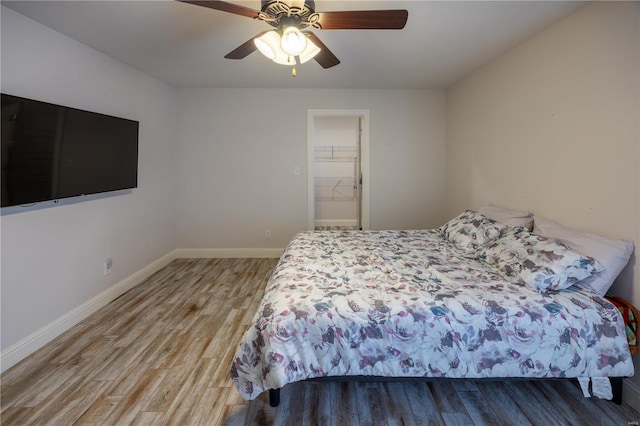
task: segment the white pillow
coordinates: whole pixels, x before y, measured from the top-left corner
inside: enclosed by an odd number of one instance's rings
[[[583,255],[592,257],[604,266],[604,270],[586,279],[582,282],[590,285],[600,296],[604,296],[611,286],[616,278],[628,263],[634,249],[634,243],[630,241],[611,239],[595,234],[583,232],[564,226],[547,219],[536,216],[534,222],[534,233],[539,235],[558,239]]]
[[[518,211],[490,204],[481,207],[478,211],[482,214],[498,222],[511,227],[520,226],[530,231],[532,230],[534,221],[532,213],[525,211]]]

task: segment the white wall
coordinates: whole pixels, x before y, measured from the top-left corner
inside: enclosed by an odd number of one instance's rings
[[[1,283],[2,354],[38,334],[37,342],[59,330],[50,326],[176,248],[283,248],[293,234],[306,229],[307,212],[306,155],[306,109],[343,108],[367,109],[371,111],[372,210],[371,223],[373,228],[420,228],[436,226],[443,222],[445,130],[445,95],[443,90],[406,91],[280,90],[229,89],[211,90],[176,90],[2,6],[2,47],[1,90],[6,93],[128,118],[140,121],[139,187],[129,193],[80,201],[3,211],[0,220],[2,258]],[[103,277],[103,263],[108,256],[114,259],[114,273]],[[271,229],[274,238],[264,240],[264,229]],[[294,176],[294,166],[300,167],[300,176]],[[65,319],[64,327],[74,324]]]
[[[172,101],[173,91],[167,86],[104,55],[45,27],[3,6],[1,12],[1,92],[137,120],[140,122],[139,157],[139,187],[127,194],[44,208],[26,208],[21,212],[9,214],[5,208],[0,220],[2,259],[1,282],[1,347],[3,351],[21,340],[174,249],[176,245],[175,237],[173,155]],[[103,263],[107,257],[113,257],[113,273],[103,277]]]
[[[572,227],[635,242],[636,253],[613,287],[613,292],[640,306],[640,267],[637,254],[640,245],[640,2],[594,2],[481,69],[464,78],[447,91],[447,207],[448,215],[489,202],[520,209],[525,209]],[[640,371],[640,359],[635,357],[636,371]],[[640,385],[640,374],[633,381]]]
[[[443,90],[332,90],[310,89],[181,89],[177,98],[179,144],[177,148],[177,224],[178,246],[185,248],[283,248],[294,234],[307,228],[306,118],[308,109],[370,109],[371,213],[371,229],[427,228],[439,226],[443,221],[445,163],[445,99]],[[266,228],[273,232],[270,241],[263,238]],[[294,176],[294,166],[300,167],[300,176]]]

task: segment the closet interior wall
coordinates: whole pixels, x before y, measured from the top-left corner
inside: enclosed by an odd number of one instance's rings
[[[359,229],[360,223],[360,117],[317,117],[315,124],[314,169],[315,209],[315,221],[316,229]]]

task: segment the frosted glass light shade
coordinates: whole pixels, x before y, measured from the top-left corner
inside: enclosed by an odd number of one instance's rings
[[[295,27],[290,26],[285,29],[282,34],[280,45],[283,51],[290,56],[298,56],[306,49],[307,45],[307,37]]]
[[[307,40],[307,46],[305,50],[301,53],[300,52],[299,59],[300,63],[304,63],[314,58],[321,50],[321,49],[310,40]]]
[[[270,59],[275,60],[275,59],[281,51],[280,46],[281,42],[281,38],[277,31],[273,30],[266,33],[259,37],[254,39],[254,43],[260,52],[265,56]]]
[[[278,51],[275,57],[274,59],[273,57],[273,62],[283,65],[291,65],[291,66],[296,64],[296,62],[295,58],[288,55],[281,49],[278,49]]]
[[[294,27],[288,27],[284,32],[282,38],[278,31],[274,30],[267,32],[261,36],[254,39],[254,43],[259,51],[266,57],[279,64],[292,66],[297,63],[304,63],[312,59],[319,53],[321,49],[305,36],[306,35]],[[285,51],[282,47],[284,40],[284,35],[288,30],[290,34],[297,32],[302,39],[304,43],[300,43],[300,41],[296,40],[296,46],[304,45],[304,49],[295,56]],[[290,37],[299,37],[296,35]]]

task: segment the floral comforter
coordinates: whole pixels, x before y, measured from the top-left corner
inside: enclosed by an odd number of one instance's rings
[[[244,399],[253,399],[265,390],[280,388],[289,383],[316,377],[354,375],[400,377],[486,378],[491,377],[523,377],[540,378],[629,376],[634,373],[620,312],[610,303],[589,290],[576,285],[561,291],[541,293],[527,287],[510,283],[478,260],[466,258],[435,230],[407,231],[305,232],[297,235],[289,244],[268,283],[262,303],[236,352],[230,371],[234,384]]]

